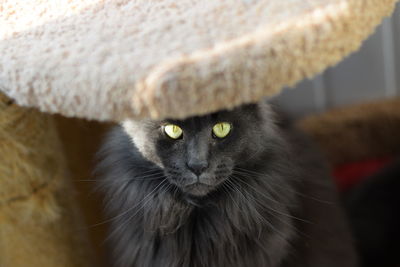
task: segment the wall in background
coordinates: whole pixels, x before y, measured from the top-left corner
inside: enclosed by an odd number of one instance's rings
[[[395,12],[391,18],[385,19],[382,25],[378,27],[377,31],[365,42],[360,51],[352,55],[336,66],[327,70],[323,73],[312,80],[306,80],[297,85],[294,90],[290,89],[286,89],[278,96],[273,101],[279,105],[289,113],[296,117],[301,117],[311,113],[320,112],[334,107],[376,99],[391,97],[400,95],[400,2]]]

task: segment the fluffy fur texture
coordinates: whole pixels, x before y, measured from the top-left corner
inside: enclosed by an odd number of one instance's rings
[[[276,123],[273,114],[266,104],[244,106],[231,111],[224,111],[200,117],[194,117],[181,121],[167,121],[179,125],[183,130],[183,138],[173,141],[162,132],[163,121],[126,121],[123,128],[118,128],[113,131],[101,152],[102,158],[98,171],[104,175],[100,186],[107,192],[107,209],[111,215],[112,229],[111,238],[116,266],[127,267],[204,267],[219,266],[242,267],[246,266],[263,267],[292,266],[329,267],[347,267],[356,266],[352,242],[347,226],[337,205],[333,186],[325,166],[320,162],[318,154],[303,136],[293,131],[290,127]],[[214,124],[222,121],[231,123],[233,129],[225,139],[217,139],[212,136],[211,129]],[[186,164],[194,162],[206,162],[207,168],[197,177]]]

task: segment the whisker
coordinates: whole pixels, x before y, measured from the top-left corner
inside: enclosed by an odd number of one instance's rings
[[[165,184],[166,180],[164,180],[159,184],[149,193],[140,201],[135,205],[131,207],[125,211],[117,215],[112,218],[108,219],[104,221],[90,226],[89,228],[96,227],[113,221],[125,215],[129,212],[136,208],[147,199],[152,195],[155,193],[155,192],[160,186]]]
[[[236,165],[234,169],[245,172],[251,174],[262,176],[265,175],[265,174],[244,168],[242,168],[237,166]],[[314,183],[315,184],[323,184],[321,180],[309,179],[311,178],[306,177],[302,177],[301,180]],[[280,163],[282,169],[283,168],[288,167],[281,164]]]
[[[229,189],[232,190],[236,191],[233,185],[228,182],[230,181],[228,180],[227,181],[228,183],[226,183],[222,184],[222,186],[227,188],[224,188],[229,190],[225,190],[228,195],[231,199],[232,201],[238,209],[238,210],[240,213],[242,209],[239,205],[234,199],[232,195],[230,194]],[[246,216],[245,220],[246,219],[248,224],[250,225],[250,222]],[[259,218],[257,218],[261,220],[263,219]],[[262,216],[260,215],[258,214],[258,216]]]
[[[172,195],[175,197],[177,195],[178,191],[179,190],[177,186],[174,186],[174,189]]]
[[[335,203],[332,202],[323,200],[301,193],[296,190],[289,188],[283,186],[277,183],[272,180],[269,180],[268,182],[279,188],[295,194],[302,197],[319,202],[323,204],[331,205]],[[235,169],[237,170],[233,170],[238,174],[245,176],[243,177],[260,179],[263,174],[250,171],[240,171],[245,169],[238,170],[240,169]]]
[[[155,191],[159,187],[159,191],[164,189],[168,188],[169,184],[167,183],[163,183],[166,181],[164,180],[165,181],[161,183],[150,193],[142,200],[143,201],[138,202],[143,204],[137,209],[135,213],[134,213],[130,216],[120,225],[112,231],[110,235],[106,238],[104,242],[107,242],[112,235],[120,229],[126,226],[131,220],[133,218],[139,213],[152,198],[155,194],[154,190]],[[144,201],[147,197],[147,199],[144,203]],[[135,205],[136,208],[139,205]],[[161,187],[158,186],[162,185]],[[151,198],[150,196],[151,193]],[[165,186],[166,184],[166,188]]]
[[[165,176],[161,171],[160,173],[156,173],[150,174],[143,176],[135,176],[123,179],[118,179],[118,181],[125,181],[142,180],[155,180],[161,178]],[[87,179],[85,180],[77,180],[75,181],[82,182],[94,182],[101,181],[101,179]]]
[[[241,209],[238,204],[234,199],[230,193],[229,190],[223,190],[228,194],[228,195],[231,199],[234,204],[235,204],[239,211],[241,210]],[[224,184],[223,182],[222,187],[225,189],[227,189],[224,187],[229,185],[225,183]]]
[[[163,170],[157,167],[157,168],[154,167],[150,169],[143,172],[140,172],[140,174],[143,174],[141,175],[154,172],[163,172]],[[129,168],[128,171],[132,171],[130,170],[137,168],[137,166],[133,165],[131,165],[133,166]]]
[[[262,203],[246,190],[245,188],[241,187],[240,187],[245,193],[246,191],[246,195],[252,198],[261,208],[265,208],[271,211],[286,217],[292,219],[293,219],[307,223],[313,225],[315,225],[316,224],[312,222],[295,216],[281,212],[270,207]],[[298,229],[284,221],[280,218],[277,216],[273,214],[270,214],[282,222],[296,230],[298,230]],[[232,183],[234,182],[233,180]]]
[[[157,177],[152,177],[146,178],[142,177],[138,178],[130,178],[122,179],[118,179],[118,181],[142,181],[144,180],[149,181],[156,180],[160,179],[164,177],[164,175],[161,175]],[[100,180],[75,180],[78,182],[97,182]]]
[[[241,183],[243,183],[247,186],[249,187],[257,193],[261,195],[269,200],[278,204],[282,204],[281,203],[272,197],[270,197],[262,193],[256,188],[248,183],[243,179],[242,178],[242,177],[234,175],[233,173],[230,177],[237,179],[239,179]]]
[[[259,219],[266,223],[272,230],[276,232],[281,239],[285,242],[287,242],[287,240],[281,231],[280,231],[270,222],[263,216],[259,213],[257,209],[251,205],[249,206],[252,207],[253,211],[254,211],[257,213],[258,219]],[[232,184],[232,181],[227,180],[229,181],[233,189],[235,189],[243,198],[248,203],[250,203],[249,199],[247,199],[245,195]]]
[[[240,191],[235,188],[235,186],[231,181],[227,180],[227,185],[226,183],[227,187],[229,185],[230,188],[235,191],[239,193],[243,199],[247,200]],[[257,213],[256,216],[257,214],[257,219],[258,219],[265,222],[265,220],[268,225],[270,223],[264,219],[262,215],[260,214],[259,214],[257,210],[252,206],[251,206],[253,210]],[[259,238],[261,234],[261,227],[259,230]],[[241,210],[238,205],[239,211]],[[249,201],[245,201],[248,203],[249,203]]]
[[[241,183],[245,184],[252,188],[253,190],[271,201],[276,203],[281,204],[278,200],[279,196],[279,192],[278,194],[276,188],[273,187],[274,183],[270,180],[268,182],[264,182],[263,181],[262,186],[266,187],[267,191],[270,195],[271,196],[268,196],[258,190],[245,181],[245,178],[255,178],[256,181],[262,181],[261,177],[256,177],[252,175],[245,173],[240,172],[236,170],[232,173],[232,177],[239,179]]]

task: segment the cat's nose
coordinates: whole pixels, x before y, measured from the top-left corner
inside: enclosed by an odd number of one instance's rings
[[[186,163],[188,164],[187,165],[188,169],[198,176],[199,176],[207,169],[209,165],[207,161],[190,161]]]

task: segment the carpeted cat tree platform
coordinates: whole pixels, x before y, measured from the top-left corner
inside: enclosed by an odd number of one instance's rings
[[[175,1],[131,0],[103,1],[99,0],[43,1],[4,0],[0,2],[0,151],[0,267],[39,267],[100,266],[94,259],[83,218],[90,220],[98,212],[86,201],[80,205],[86,212],[80,213],[77,201],[83,197],[74,191],[71,180],[89,179],[90,156],[100,133],[104,127],[93,122],[85,122],[49,114],[103,121],[120,121],[127,118],[182,118],[256,101],[278,93],[282,88],[314,75],[337,63],[350,53],[356,51],[382,20],[392,12],[396,0],[239,0],[201,1],[185,0]]]

